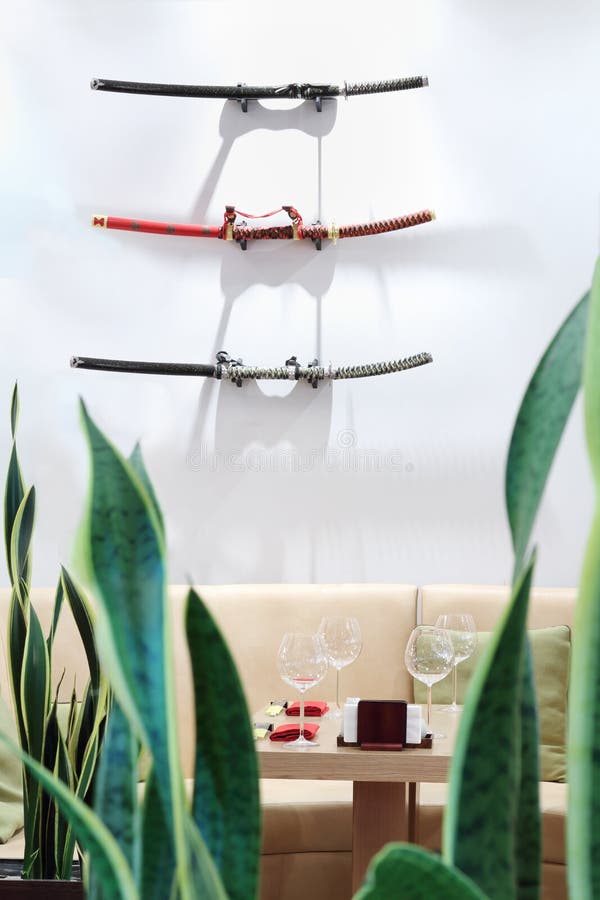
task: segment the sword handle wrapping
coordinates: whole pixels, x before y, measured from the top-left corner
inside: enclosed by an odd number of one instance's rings
[[[427,76],[415,76],[396,79],[373,82],[364,82],[347,84],[344,91],[345,95],[350,96],[390,92],[406,90],[427,87],[429,83]]]
[[[386,220],[381,220],[367,223],[351,225],[341,225],[338,229],[338,238],[358,237],[379,234],[403,229],[433,221],[435,218],[435,214],[433,210],[423,210],[416,213],[411,214]]]

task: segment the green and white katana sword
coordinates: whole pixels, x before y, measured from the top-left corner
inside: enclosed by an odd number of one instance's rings
[[[220,380],[228,380],[241,387],[244,380],[281,380],[306,381],[316,389],[320,381],[362,378],[395,373],[423,366],[434,361],[430,353],[422,353],[403,359],[349,366],[319,365],[317,358],[306,365],[300,364],[295,356],[290,357],[282,367],[265,367],[244,365],[241,359],[233,359],[224,350],[217,354],[215,364],[199,364],[132,361],[76,356],[71,357],[70,365],[74,368],[128,373],[210,377]]]

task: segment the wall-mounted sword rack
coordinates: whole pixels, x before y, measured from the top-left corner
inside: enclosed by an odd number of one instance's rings
[[[336,240],[394,231],[431,221],[436,217],[431,209],[409,215],[357,225],[327,226],[318,222],[307,226],[294,206],[285,206],[260,216],[240,212],[233,206],[227,206],[222,226],[166,223],[101,215],[92,216],[93,227],[193,237],[215,238],[237,242],[246,251],[248,240],[311,240],[320,251],[323,239]],[[75,368],[133,373],[213,377],[219,380],[229,380],[241,387],[244,380],[266,379],[304,381],[316,388],[320,381],[367,377],[412,369],[433,362],[430,353],[421,353],[409,358],[356,366],[337,367],[320,365],[317,359],[303,366],[293,355],[281,367],[249,366],[223,352],[217,353],[216,364],[193,364],[132,361],[77,356],[71,357],[71,366]],[[93,90],[122,93],[186,97],[201,97],[236,100],[243,112],[248,113],[248,100],[271,99],[297,99],[314,101],[316,110],[321,113],[323,99],[408,90],[429,86],[427,76],[416,76],[385,81],[337,85],[333,84],[294,83],[273,87],[260,87],[239,83],[235,86],[167,84],[123,81],[95,78],[90,82]],[[250,226],[245,222],[235,222],[238,214],[248,218],[264,218],[282,211],[288,212],[292,224],[284,226]]]

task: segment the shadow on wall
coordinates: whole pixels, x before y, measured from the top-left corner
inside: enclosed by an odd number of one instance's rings
[[[321,300],[333,280],[335,257],[328,245],[319,253],[312,246],[294,245],[289,242],[250,242],[249,250],[244,252],[235,246],[222,246],[221,282],[223,305],[212,348],[213,358],[221,349],[228,349],[236,356],[244,353],[242,348],[225,348],[226,335],[235,300],[253,285],[262,284],[275,287],[290,282],[300,284],[315,301],[315,341],[312,356],[321,358]],[[316,162],[317,166],[316,207],[320,216],[322,189],[322,138],[331,132],[337,116],[337,100],[323,102],[322,112],[317,113],[312,102],[306,101],[291,109],[269,109],[255,100],[249,103],[248,113],[242,113],[237,102],[225,102],[220,121],[221,146],[199,192],[193,211],[193,221],[203,221],[233,144],[238,137],[258,129],[277,131],[294,128],[317,138]],[[289,397],[269,397],[255,384],[244,384],[242,397],[236,397],[238,390],[220,392],[217,410],[217,433],[221,422],[236,423],[234,446],[252,440],[252,433],[241,423],[258,422],[263,435],[266,429],[275,428],[281,436],[285,435],[291,422],[300,415],[298,408],[313,403],[306,385],[298,384]],[[197,413],[191,437],[192,448],[201,443],[213,394],[220,386],[206,379],[201,386]],[[281,365],[293,351],[283,350],[284,357],[280,359],[246,361]],[[318,429],[328,435],[331,406],[329,398],[327,424],[320,415]],[[229,425],[220,430],[227,432]]]
[[[318,580],[330,570],[341,570],[340,577],[361,582],[373,567],[373,547],[382,556],[378,571],[409,558],[412,537],[401,549],[397,545],[399,515],[411,522],[415,540],[424,515],[423,495],[432,496],[422,473],[411,475],[411,459],[398,450],[382,451],[363,446],[353,426],[350,386],[336,385],[347,411],[343,430],[331,435],[333,388],[330,383],[314,390],[304,383],[271,385],[248,382],[241,388],[206,378],[201,384],[185,462],[187,471],[173,499],[178,511],[174,549],[185,546],[187,558],[203,581]],[[314,344],[308,357],[324,359],[321,337],[321,302],[332,283],[337,262],[347,267],[368,267],[376,280],[369,304],[378,306],[383,322],[392,302],[383,273],[402,267],[488,272],[496,277],[504,270],[509,244],[512,270],[531,268],[531,253],[517,228],[465,226],[449,228],[437,223],[402,233],[326,244],[320,253],[308,242],[250,242],[248,251],[213,241],[158,240],[153,236],[138,235],[137,246],[181,262],[221,253],[222,312],[214,336],[213,355],[223,348],[251,363],[280,365],[291,352],[305,353],[304,348],[282,347],[276,358],[253,359],[251,348],[225,346],[234,303],[252,286],[297,283],[314,302]],[[337,114],[337,101],[326,102],[321,114],[308,102],[289,110],[272,110],[252,102],[246,115],[231,100],[224,105],[220,124],[221,144],[191,211],[191,221],[203,222],[235,140],[255,129],[298,129],[316,138],[317,181],[315,206],[320,216],[322,139],[332,130]],[[409,390],[412,377],[424,378],[422,373],[394,376]],[[215,409],[214,433],[207,420]],[[370,362],[368,351],[365,359],[334,362]],[[390,215],[411,211],[391,208]],[[368,386],[376,392],[376,378]]]

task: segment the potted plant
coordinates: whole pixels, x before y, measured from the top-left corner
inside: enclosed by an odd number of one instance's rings
[[[31,598],[31,551],[36,499],[35,488],[26,485],[19,462],[16,440],[19,405],[18,389],[15,384],[11,402],[11,422],[12,444],[4,495],[4,533],[11,592],[8,626],[8,659],[13,708],[19,742],[23,751],[50,770],[84,803],[90,803],[109,705],[108,683],[101,673],[96,650],[92,610],[85,595],[65,568],[60,572],[49,634],[45,636]],[[56,883],[73,879],[76,838],[72,826],[56,802],[41,786],[27,768],[22,768],[22,792],[25,847],[24,859],[0,864],[0,870],[5,877],[17,875],[23,882],[42,881],[44,896],[82,896],[81,885],[64,886]],[[73,684],[69,703],[59,704],[59,691],[62,681],[52,691],[54,639],[65,600],[74,617],[86,654],[90,676],[79,697]],[[12,882],[12,893],[31,893],[31,886]]]

